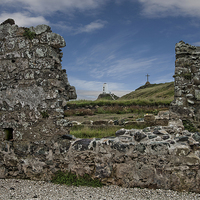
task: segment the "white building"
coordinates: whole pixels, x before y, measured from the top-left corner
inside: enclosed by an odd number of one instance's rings
[[[109,94],[108,87],[107,83],[104,83],[103,86],[103,94]]]

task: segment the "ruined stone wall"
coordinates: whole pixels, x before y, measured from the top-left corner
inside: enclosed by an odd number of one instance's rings
[[[171,105],[170,110],[170,119],[174,119],[189,120],[196,123],[197,127],[199,126],[198,123],[200,119],[200,47],[194,46],[187,44],[182,41],[176,44],[175,49],[176,54],[175,69],[175,76],[174,74],[175,82],[175,91],[174,100]]]
[[[168,126],[160,126],[148,127],[142,130],[133,129],[129,130],[123,129],[116,132],[116,137],[97,139],[78,139],[68,134],[68,121],[64,119],[63,110],[67,100],[76,98],[75,88],[69,85],[65,70],[61,70],[61,55],[60,48],[65,46],[65,40],[60,36],[51,32],[50,27],[45,25],[40,25],[36,27],[27,28],[19,27],[13,23],[2,23],[0,27],[0,178],[26,178],[34,180],[44,180],[49,181],[57,171],[70,171],[79,175],[89,174],[93,178],[97,178],[106,184],[114,184],[127,187],[158,188],[200,192],[200,133],[191,133],[184,129],[182,125],[173,124],[173,120]],[[172,120],[189,118],[195,120],[200,117],[199,108],[200,95],[199,62],[200,49],[181,42],[176,45],[175,94],[175,99],[170,109],[170,116]]]
[[[68,100],[76,98],[75,88],[69,85],[66,71],[62,69],[61,62],[62,54],[60,48],[65,47],[66,44],[64,38],[57,34],[52,32],[50,27],[46,25],[39,25],[35,27],[26,28],[15,25],[12,19],[13,23],[9,23],[9,19],[0,25],[0,140],[42,140],[49,139],[57,134],[63,134],[67,132],[67,122],[64,118],[64,112],[63,108]]]
[[[76,139],[69,135],[58,136],[50,141],[15,141],[7,141],[1,142],[0,149],[0,178],[26,178],[34,180],[44,180],[49,181],[55,172],[60,171],[70,171],[79,175],[89,174],[93,178],[97,178],[106,184],[113,184],[128,187],[156,188],[191,191],[200,193],[200,150],[199,146],[200,138],[200,133],[190,133],[187,131],[181,131],[175,127],[171,126],[162,127],[158,126],[156,127],[149,127],[142,130],[132,129],[130,130],[122,129],[116,132],[116,137],[97,139]]]

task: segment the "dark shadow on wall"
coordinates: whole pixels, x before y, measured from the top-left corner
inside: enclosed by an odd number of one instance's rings
[[[9,141],[13,139],[13,128],[6,128],[4,129],[5,135],[5,140]]]

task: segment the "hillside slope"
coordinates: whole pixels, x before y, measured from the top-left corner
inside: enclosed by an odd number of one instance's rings
[[[97,99],[98,100],[116,100],[120,98],[114,94],[103,94],[103,93],[99,95]]]
[[[174,82],[170,82],[168,83],[153,84],[145,85],[140,87],[134,91],[121,97],[120,100],[137,99],[147,99],[151,100],[160,99],[171,100],[171,102],[174,98]]]

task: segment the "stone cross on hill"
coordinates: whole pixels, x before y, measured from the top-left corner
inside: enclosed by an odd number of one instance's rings
[[[148,79],[150,75],[149,74],[145,75],[147,76],[147,83],[146,81],[145,85],[150,84],[149,80]]]
[[[147,75],[147,83],[148,81],[148,77],[151,75],[147,74],[146,77]]]

